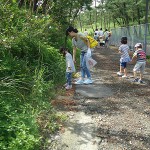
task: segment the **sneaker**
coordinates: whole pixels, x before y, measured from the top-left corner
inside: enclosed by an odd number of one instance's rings
[[[141,80],[138,80],[139,83],[143,84],[145,83]]]
[[[123,74],[121,72],[117,72],[117,75],[122,76]]]
[[[66,83],[62,86],[65,87],[69,84]]]
[[[129,78],[125,75],[123,75],[122,78]]]
[[[87,84],[92,84],[94,82],[90,79],[87,79],[82,83]]]
[[[76,84],[83,84],[84,81],[80,79],[79,80],[74,83]]]
[[[133,82],[138,82],[139,79],[137,78],[132,81]]]
[[[71,89],[72,87],[72,85],[68,85],[64,88],[67,90]]]

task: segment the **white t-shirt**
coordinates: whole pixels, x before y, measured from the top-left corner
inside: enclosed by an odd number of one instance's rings
[[[88,34],[88,31],[84,31],[84,33],[87,37]]]
[[[99,36],[103,36],[104,33],[101,29],[99,32]]]
[[[75,68],[74,63],[72,57],[72,55],[71,54],[67,52],[65,58],[66,56],[66,72],[75,72]],[[71,69],[68,68],[69,66],[70,68]]]
[[[109,34],[108,30],[107,32],[106,30],[104,33],[105,38],[108,38]]]
[[[95,31],[94,34],[94,36],[96,32],[98,36],[99,35],[99,31]]]

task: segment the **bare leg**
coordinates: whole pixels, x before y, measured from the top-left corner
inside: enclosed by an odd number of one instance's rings
[[[141,81],[143,77],[143,73],[140,73],[140,79]]]
[[[123,73],[123,69],[121,65],[120,68],[120,73]]]
[[[137,78],[137,74],[135,70],[133,73],[134,74],[134,78]]]
[[[124,68],[124,75],[127,76],[127,70],[128,69]]]

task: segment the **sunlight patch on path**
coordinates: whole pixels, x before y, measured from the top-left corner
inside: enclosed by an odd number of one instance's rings
[[[96,128],[95,123],[91,116],[88,114],[83,113],[85,112],[77,112],[79,113],[75,113],[70,119],[67,124],[67,128],[66,128],[64,133],[60,136],[62,136],[62,144],[63,150],[96,150],[98,149],[98,145],[101,139],[96,136]]]
[[[110,88],[109,88],[102,84],[97,85],[91,84],[89,85],[76,85],[76,93],[88,98],[99,98],[108,97],[113,95],[113,93]]]

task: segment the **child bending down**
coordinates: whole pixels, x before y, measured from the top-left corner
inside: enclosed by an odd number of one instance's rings
[[[136,63],[133,69],[134,78],[133,82],[136,82],[143,83],[142,78],[143,78],[143,74],[145,69],[146,61],[146,53],[145,53],[143,49],[142,51],[142,44],[141,43],[137,43],[135,46],[136,51],[134,53],[132,58],[132,62],[135,61],[136,61]],[[140,78],[137,78],[137,71],[140,71]]]
[[[72,57],[72,55],[67,51],[69,50],[65,48],[61,48],[60,51],[62,55],[63,53],[63,55],[66,59],[66,84],[64,85],[67,91],[68,90],[72,88],[72,73],[75,72],[75,68],[74,63]]]
[[[122,78],[127,78],[127,63],[130,62],[129,50],[129,46],[127,44],[127,37],[122,37],[121,40],[121,44],[119,48],[119,53],[121,54],[120,63],[120,71],[116,73],[118,74],[116,75],[122,76]]]

